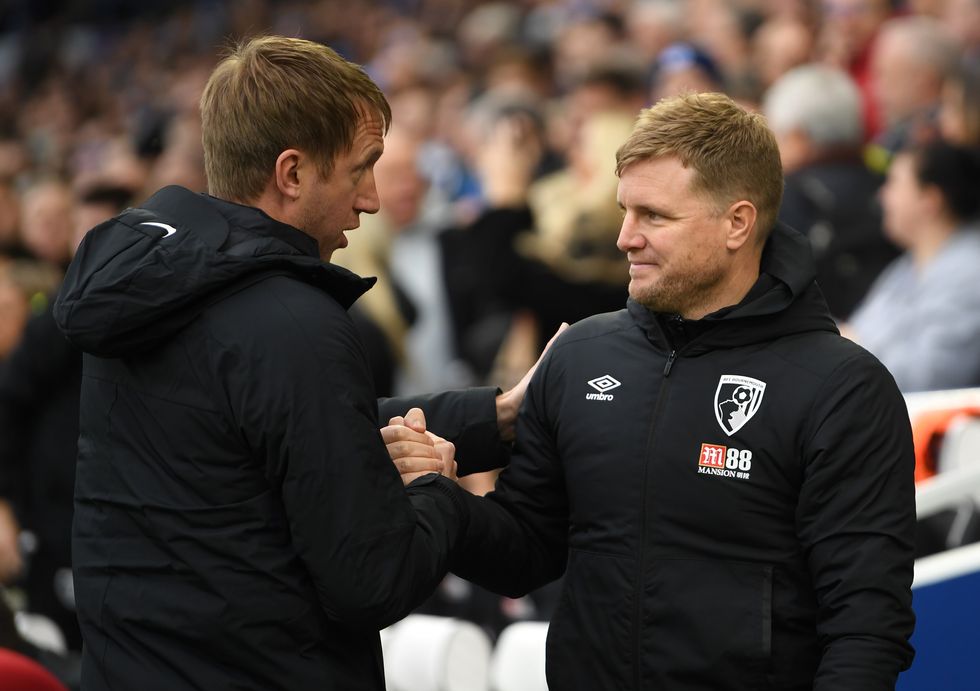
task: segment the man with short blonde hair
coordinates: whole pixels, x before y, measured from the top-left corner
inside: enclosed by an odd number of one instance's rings
[[[764,241],[775,222],[782,195],[783,181],[775,138],[762,116],[745,111],[727,96],[716,93],[693,93],[662,101],[654,108],[642,110],[631,135],[617,152],[616,169],[619,176],[631,163],[655,157],[676,156],[685,168],[691,168],[694,172],[692,189],[711,198],[720,211],[741,196],[749,199],[758,211],[759,242]]]
[[[618,199],[625,215],[617,244],[630,264],[630,298],[624,310],[584,319],[560,335],[536,371],[519,417],[514,458],[485,499],[458,493],[469,508],[470,523],[453,558],[454,572],[496,592],[518,597],[564,574],[563,594],[548,631],[547,678],[552,689],[710,689],[714,691],[886,691],[911,661],[913,536],[915,521],[912,441],[904,400],[881,363],[838,333],[820,291],[805,238],[773,221],[779,202],[779,152],[763,121],[718,93],[666,99],[642,114],[618,157]]]

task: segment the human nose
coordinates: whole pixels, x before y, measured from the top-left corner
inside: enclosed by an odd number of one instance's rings
[[[642,247],[644,241],[642,235],[636,230],[634,221],[631,214],[627,212],[623,220],[620,232],[617,239],[617,248],[624,253],[634,249],[638,249]]]
[[[357,213],[365,213],[372,214],[377,213],[380,209],[380,200],[377,189],[374,173],[371,171],[363,177],[355,204]]]

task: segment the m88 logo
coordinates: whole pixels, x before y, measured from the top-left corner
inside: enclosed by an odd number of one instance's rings
[[[698,473],[740,479],[749,479],[752,466],[752,451],[747,449],[739,449],[722,445],[702,443],[698,461]]]

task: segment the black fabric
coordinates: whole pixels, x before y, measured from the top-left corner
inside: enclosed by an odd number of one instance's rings
[[[764,253],[762,272],[771,278],[769,291],[695,328],[683,344],[674,343],[657,316],[631,300],[626,310],[600,315],[572,326],[552,347],[531,382],[519,417],[514,458],[486,499],[460,495],[470,506],[470,526],[453,559],[454,572],[496,592],[517,597],[564,573],[564,587],[548,636],[547,673],[551,689],[617,689],[885,691],[911,662],[913,537],[915,524],[912,439],[905,403],[889,374],[869,353],[838,335],[815,283],[806,240],[779,226]],[[735,385],[721,386],[727,374],[765,383],[756,410],[735,430]]]
[[[36,549],[30,557],[23,584],[27,594],[29,610],[51,617],[64,632],[70,649],[80,650],[81,639],[75,614],[63,589],[62,574],[71,568],[70,540],[82,359],[82,354],[63,337],[49,308],[30,320],[17,347],[0,367],[0,497],[11,501],[23,529],[31,530],[37,537]]]
[[[89,232],[68,274],[54,314],[69,339],[84,351],[79,447],[72,542],[76,599],[84,639],[83,684],[86,689],[382,689],[384,685],[378,630],[408,613],[432,591],[446,570],[446,554],[467,521],[451,482],[432,474],[405,491],[378,432],[377,405],[365,354],[346,309],[371,283],[319,260],[310,238],[249,208],[168,187],[140,209],[131,210]]]

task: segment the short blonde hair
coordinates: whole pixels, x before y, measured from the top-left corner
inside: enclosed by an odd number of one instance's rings
[[[273,173],[276,159],[282,151],[293,147],[313,156],[324,175],[328,174],[337,155],[351,149],[356,125],[366,109],[380,117],[386,132],[391,120],[390,106],[380,90],[359,66],[347,61],[325,45],[302,39],[264,35],[236,45],[218,65],[210,77],[201,98],[202,135],[209,192],[215,196],[236,201],[250,201],[259,196]]]
[[[616,172],[618,176],[634,162],[675,155],[685,167],[693,168],[695,175],[692,183],[694,191],[703,193],[714,202],[720,211],[739,199],[745,199],[753,203],[757,210],[758,239],[765,240],[775,223],[782,199],[783,179],[779,150],[774,136],[762,116],[745,110],[723,93],[692,93],[661,100],[652,107],[641,112],[628,139],[616,153]]]

